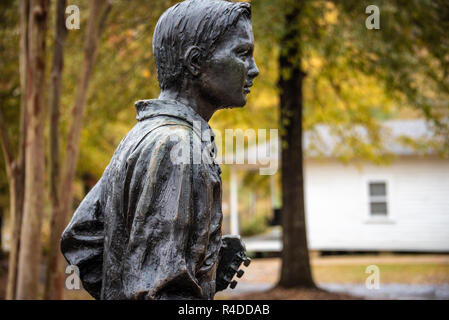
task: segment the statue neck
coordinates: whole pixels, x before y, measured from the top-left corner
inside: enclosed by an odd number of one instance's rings
[[[174,90],[170,89],[161,91],[159,99],[164,100],[175,100],[183,104],[187,105],[197,112],[204,120],[208,122],[214,113],[218,108],[210,103],[210,102],[205,100],[194,88],[190,87],[189,89],[179,90]]]

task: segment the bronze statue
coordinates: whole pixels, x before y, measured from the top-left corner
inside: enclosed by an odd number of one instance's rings
[[[252,32],[250,3],[219,0],[186,0],[170,8],[160,17],[154,33],[153,50],[161,92],[159,99],[136,101],[137,123],[120,143],[102,177],[81,203],[62,236],[61,249],[68,263],[78,266],[84,287],[95,299],[213,299],[215,292],[236,284],[230,281],[235,274],[241,276],[243,272],[238,269],[241,263],[250,263],[240,238],[221,235],[222,212],[221,207],[221,169],[215,161],[216,146],[208,122],[216,110],[224,108],[244,106],[254,78],[259,74],[253,57],[254,41]]]

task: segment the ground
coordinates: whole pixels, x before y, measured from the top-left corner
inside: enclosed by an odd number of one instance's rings
[[[308,289],[289,289],[276,288],[260,292],[255,292],[238,295],[232,298],[239,300],[344,300],[363,299],[363,298],[351,295],[345,294],[335,293],[324,290],[314,289],[316,290]]]
[[[272,289],[278,281],[281,263],[280,258],[254,259],[234,291],[227,290],[219,294],[216,298],[225,299],[338,299],[363,298],[399,299],[403,298],[422,299],[449,299],[449,255],[404,255],[384,254],[382,255],[361,255],[329,256],[323,257],[315,256],[311,258],[313,276],[316,283],[324,290],[278,289]],[[379,268],[379,276],[380,290],[370,290],[365,287],[366,278],[372,274],[366,273],[366,268],[372,264]]]
[[[235,290],[226,290],[217,295],[217,299],[332,299],[379,298],[449,299],[449,254],[431,255],[407,255],[383,254],[381,255],[362,255],[328,256],[324,257],[312,256],[311,261],[314,279],[322,290],[281,289],[272,289],[279,279],[280,258],[254,259],[248,268],[244,268],[245,274],[240,280]],[[376,265],[379,269],[379,281],[381,290],[366,290],[365,281],[370,274],[364,272],[369,265]],[[3,259],[0,263],[0,298],[4,297],[6,282],[7,261]],[[65,299],[93,299],[83,290],[65,290]]]
[[[313,276],[316,282],[321,283],[364,283],[368,275],[365,271],[367,266],[372,265],[378,266],[380,271],[381,281],[385,283],[420,283],[439,284],[444,283],[449,284],[449,255],[401,255],[385,254],[383,255],[354,255],[338,256],[312,257],[311,260]],[[275,284],[279,278],[281,262],[279,258],[270,258],[266,259],[254,259],[244,277],[242,278],[241,283],[270,283]]]

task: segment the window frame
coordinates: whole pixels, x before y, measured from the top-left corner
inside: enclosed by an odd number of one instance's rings
[[[369,209],[369,215],[372,217],[377,216],[388,217],[389,215],[388,193],[388,183],[385,181],[369,181],[368,183],[368,187]],[[383,184],[385,187],[385,194],[383,195],[371,195],[371,185],[373,185],[374,184]],[[373,213],[371,205],[374,203],[385,203],[386,208],[386,212],[384,213]]]
[[[364,192],[365,198],[364,197],[365,216],[365,223],[375,223],[388,224],[395,223],[394,214],[394,204],[392,195],[393,193],[392,191],[394,186],[393,183],[392,178],[387,176],[381,175],[368,175],[363,178],[364,188]],[[385,196],[371,196],[370,191],[370,185],[374,183],[385,183]],[[386,202],[386,214],[371,214],[371,202]]]

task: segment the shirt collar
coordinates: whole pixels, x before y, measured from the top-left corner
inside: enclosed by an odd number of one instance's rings
[[[201,130],[208,130],[211,136],[211,141],[214,141],[214,134],[208,123],[194,110],[189,106],[181,103],[181,102],[174,100],[149,99],[147,100],[140,100],[135,102],[135,107],[137,111],[137,115],[136,119],[139,121],[158,116],[165,116],[174,117],[186,121],[194,128],[198,128],[199,123],[201,126]]]

